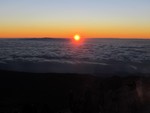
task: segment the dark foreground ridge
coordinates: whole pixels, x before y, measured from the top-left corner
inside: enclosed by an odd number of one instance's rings
[[[16,72],[6,71],[0,71],[0,113],[150,113],[150,79],[149,75],[133,75],[121,76],[117,74],[113,76],[108,75],[98,76],[89,75],[71,74],[61,74],[49,73],[45,74],[31,73]]]

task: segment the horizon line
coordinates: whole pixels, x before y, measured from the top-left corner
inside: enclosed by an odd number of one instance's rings
[[[0,37],[0,39],[45,39],[43,38],[48,39],[69,39],[69,37]],[[128,38],[130,37],[125,38],[127,37],[87,37],[83,39],[85,39],[87,38],[88,39],[150,39],[150,37],[148,38],[144,38],[138,37],[140,38],[135,37],[137,38],[133,37]]]

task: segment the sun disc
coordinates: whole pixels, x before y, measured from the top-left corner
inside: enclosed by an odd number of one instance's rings
[[[75,35],[74,38],[75,41],[79,41],[80,40],[80,36],[79,35]]]

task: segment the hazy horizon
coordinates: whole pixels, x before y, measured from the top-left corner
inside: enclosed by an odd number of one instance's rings
[[[72,37],[0,37],[0,39],[70,39],[74,37]],[[141,38],[139,37],[140,38],[129,37],[131,38],[127,37],[129,38],[123,37],[115,37],[117,38],[113,37],[87,37],[83,39],[135,39],[136,40],[137,39],[150,40],[150,38]],[[81,38],[82,38],[82,37],[81,36]]]

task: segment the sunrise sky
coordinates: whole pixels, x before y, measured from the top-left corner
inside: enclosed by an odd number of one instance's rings
[[[67,38],[71,37],[75,34],[79,34],[83,37],[88,38],[150,38],[150,0],[0,0],[0,37],[3,38],[11,38],[11,37],[15,38],[36,37],[50,37]]]

